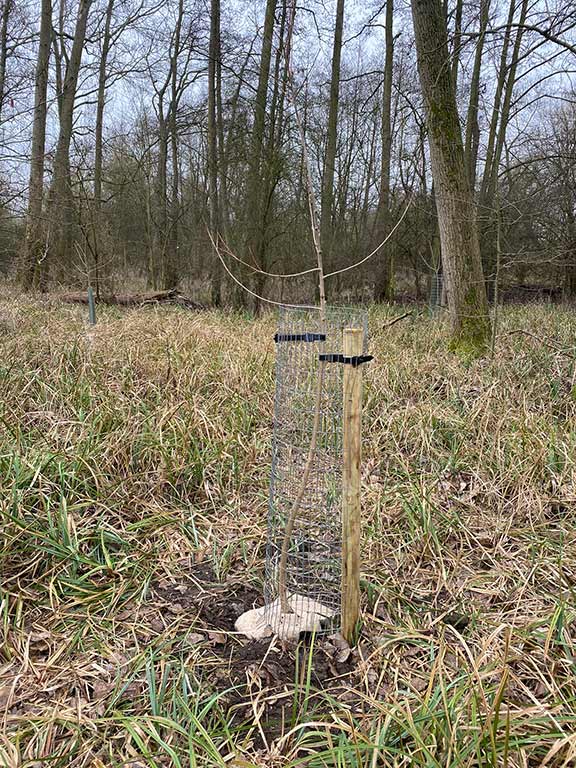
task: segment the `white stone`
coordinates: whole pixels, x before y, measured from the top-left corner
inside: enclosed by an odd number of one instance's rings
[[[270,636],[274,633],[272,627],[276,628],[278,636],[281,640],[297,640],[301,632],[319,631],[321,627],[321,620],[333,617],[335,612],[317,601],[301,595],[294,594],[289,596],[289,602],[292,612],[287,614],[282,612],[279,598],[269,605],[247,611],[236,620],[235,627],[237,631],[252,639],[262,639]]]

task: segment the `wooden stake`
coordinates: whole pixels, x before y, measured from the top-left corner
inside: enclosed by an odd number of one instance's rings
[[[96,324],[96,318],[95,301],[93,288],[90,285],[88,288],[88,296],[89,318],[89,322],[92,326]]]
[[[361,530],[360,507],[361,447],[362,377],[362,366],[354,367],[344,364],[343,385],[343,472],[342,511],[342,633],[347,642],[352,645],[355,639],[355,631],[360,615],[360,550]],[[363,351],[363,330],[359,328],[346,328],[343,333],[344,338],[343,349],[345,356],[361,356]]]

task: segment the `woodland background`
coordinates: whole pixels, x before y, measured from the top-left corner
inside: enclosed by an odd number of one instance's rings
[[[219,242],[229,268],[257,293],[283,301],[314,298],[314,274],[290,280],[269,278],[237,262],[229,253],[266,272],[291,273],[314,267],[303,159],[297,117],[303,124],[319,208],[320,230],[327,273],[364,257],[388,235],[408,205],[408,210],[384,247],[362,267],[339,275],[328,284],[329,300],[389,300],[403,296],[425,299],[441,260],[434,191],[409,2],[312,1],[296,8],[291,56],[287,55],[291,4],[284,0],[212,2],[193,0],[3,0],[0,15],[0,267],[7,276],[16,276],[25,289],[93,285],[98,293],[140,288],[180,288],[202,303],[260,306],[230,281],[214,251],[209,231]],[[448,31],[451,75],[455,85],[468,173],[474,191],[484,271],[490,289],[498,265],[503,294],[576,297],[576,110],[574,76],[576,69],[576,12],[570,0],[479,0],[446,0],[443,7]],[[39,77],[46,80],[45,137],[38,122],[42,104],[33,105]]]

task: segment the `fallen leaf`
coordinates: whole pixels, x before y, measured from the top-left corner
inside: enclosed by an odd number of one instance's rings
[[[340,701],[347,703],[356,703],[359,697],[356,691],[351,690],[343,693],[339,698]]]
[[[426,679],[419,677],[413,677],[410,681],[411,687],[418,692],[423,692],[427,688],[429,681]]]
[[[94,682],[93,686],[92,699],[95,700],[101,700],[108,697],[115,687],[115,682],[112,680],[105,680],[99,679]]]
[[[271,627],[269,626],[264,608],[257,608],[246,611],[239,616],[235,623],[235,629],[250,639],[260,639],[271,636],[273,633]]]
[[[415,657],[421,654],[423,649],[418,645],[414,645],[403,648],[402,652],[402,656],[404,659],[409,658]]]
[[[348,643],[340,632],[328,636],[328,640],[339,650],[351,649]]]
[[[111,653],[109,657],[110,661],[117,666],[121,666],[129,664],[130,658],[126,654],[120,651],[116,650]]]
[[[386,623],[390,624],[393,623],[390,615],[384,603],[379,601],[374,615]]]
[[[116,620],[121,622],[128,621],[134,618],[136,613],[136,609],[127,609],[120,612],[115,616]]]
[[[163,621],[158,617],[151,619],[150,624],[150,628],[154,631],[159,633],[165,631],[165,626]]]
[[[123,697],[129,696],[133,696],[137,695],[141,693],[143,688],[143,683],[141,679],[135,678],[129,682],[127,686],[123,689],[122,693]]]
[[[381,676],[373,668],[369,668],[365,673],[365,677],[366,681],[370,684],[374,684],[378,682]]]
[[[2,686],[0,689],[0,712],[3,712],[8,706],[11,698],[12,692],[12,686]]]
[[[351,653],[351,649],[349,647],[341,649],[336,656],[336,661],[338,664],[342,664],[346,662],[350,657]]]

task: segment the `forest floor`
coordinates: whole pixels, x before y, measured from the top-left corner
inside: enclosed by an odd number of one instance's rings
[[[376,359],[366,368],[363,486],[363,633],[352,653],[327,638],[285,649],[276,641],[251,642],[233,633],[234,618],[245,608],[261,604],[274,379],[274,316],[254,321],[244,317],[176,308],[100,309],[98,326],[88,332],[85,308],[44,300],[0,299],[0,765],[44,767],[253,766],[366,767],[567,766],[576,764],[576,394],[575,365],[576,313],[570,308],[539,306],[503,309],[495,358],[465,364],[447,353],[445,320],[423,316],[385,326],[401,309],[371,309],[370,348]]]

